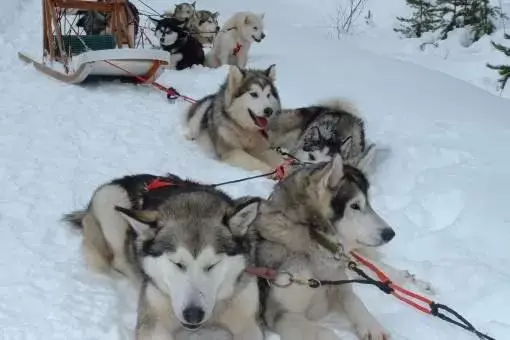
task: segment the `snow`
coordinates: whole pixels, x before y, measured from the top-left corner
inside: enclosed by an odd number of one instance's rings
[[[324,23],[324,12],[333,12],[335,1],[329,0],[319,7],[309,1],[274,0],[269,3],[210,0],[206,7],[220,11],[222,20],[240,10],[266,12],[266,40],[252,47],[249,63],[255,68],[277,64],[277,84],[285,107],[309,105],[328,97],[345,97],[356,103],[367,122],[367,136],[387,151],[370,177],[372,184],[371,194],[373,205],[397,231],[397,237],[385,248],[386,262],[407,269],[432,283],[438,294],[433,298],[456,309],[481,330],[498,339],[510,339],[510,322],[507,305],[510,298],[509,243],[510,212],[507,197],[510,163],[505,158],[510,140],[510,101],[483,89],[482,64],[488,59],[487,40],[465,49],[457,48],[444,63],[436,52],[416,50],[417,43],[392,37],[390,19],[404,11],[395,1],[387,3],[388,13],[373,1],[375,28],[336,40]],[[243,177],[252,174],[205,157],[197,145],[184,139],[181,120],[188,103],[181,101],[169,105],[161,92],[145,87],[111,82],[84,87],[61,84],[17,60],[17,50],[40,56],[41,28],[40,1],[32,0],[20,7],[1,4],[0,39],[4,48],[1,58],[0,147],[0,261],[0,339],[129,339],[134,323],[136,296],[121,281],[112,280],[86,270],[80,254],[80,237],[58,222],[62,214],[84,206],[95,188],[103,182],[127,173],[163,173],[168,171],[211,183]],[[355,287],[365,304],[396,339],[476,339],[474,335],[415,311],[373,288]],[[199,67],[191,70],[164,73],[160,81],[195,99],[214,91],[226,75],[227,67],[211,70]],[[223,187],[232,195],[248,194],[266,196],[271,190],[272,180],[260,179]],[[147,1],[157,10],[167,10],[168,1]],[[340,331],[345,339],[355,339],[348,327]]]

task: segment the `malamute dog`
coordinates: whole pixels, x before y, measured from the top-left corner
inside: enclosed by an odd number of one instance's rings
[[[310,162],[314,163],[328,161],[332,159],[334,155],[340,154],[345,163],[357,166],[360,161],[366,153],[374,153],[374,144],[366,146],[364,122],[353,105],[343,100],[330,100],[313,106],[282,110],[279,115],[274,115],[270,120],[268,126],[268,134],[270,142],[274,145],[288,150],[290,154],[303,162]],[[360,168],[368,167],[368,164],[363,164]],[[371,161],[372,157],[364,159]]]
[[[266,70],[252,69],[243,70],[236,66],[231,66],[226,80],[220,87],[217,93],[206,96],[190,107],[186,117],[186,123],[188,130],[186,137],[192,140],[196,140],[206,150],[211,152],[218,159],[235,166],[249,170],[272,171],[284,161],[279,154],[271,149],[264,130],[270,117],[278,113],[281,107],[278,92],[275,86],[275,65],[271,65]]]
[[[253,42],[260,42],[265,38],[263,17],[264,19],[264,13],[260,14],[256,14],[251,12],[239,12],[226,21],[222,28],[215,37],[211,51],[206,56],[206,65],[213,68],[216,68],[226,64],[232,65],[236,65],[241,68],[245,68],[247,63],[249,50]]]
[[[154,34],[159,40],[161,49],[165,50],[171,54],[171,60],[177,70],[185,69],[193,66],[194,65],[203,65],[205,57],[204,54],[203,46],[193,35],[189,33],[184,23],[174,18],[166,18],[158,19],[150,18],[156,25],[154,29]]]
[[[188,21],[187,26],[196,39],[203,44],[212,44],[220,28],[218,21],[219,12],[213,12],[206,10],[198,10]]]
[[[165,17],[172,17],[180,21],[184,22],[191,18],[194,15],[195,11],[196,1],[192,2],[194,3],[184,3],[176,4],[174,10],[172,11],[167,11],[163,13],[164,18]]]
[[[94,11],[77,11],[76,14],[80,16],[76,24],[77,27],[82,27],[87,35],[93,35],[104,34],[109,31],[109,25],[111,18],[110,13],[106,13]],[[126,5],[125,12],[128,22],[129,33],[132,37],[132,41],[134,42],[139,30],[139,20],[140,22],[139,12],[136,6],[129,1],[126,1]],[[102,2],[102,0],[98,0],[98,2]]]
[[[250,227],[258,212],[260,202],[258,198],[244,197],[237,200],[214,188],[171,175],[160,177],[145,174],[128,176],[114,180],[101,186],[95,191],[87,208],[83,211],[77,211],[65,216],[65,220],[82,229],[85,254],[93,266],[111,267],[132,277],[137,285],[141,281],[136,332],[136,340],[173,339],[176,334],[203,327],[222,327],[231,334],[233,339],[263,340],[263,336],[257,322],[258,304],[258,291],[256,279],[244,271],[246,267],[252,265],[255,237],[255,231]]]
[[[368,249],[382,246],[394,238],[395,232],[371,207],[368,196],[369,182],[361,171],[349,165],[343,164],[340,155],[336,154],[331,161],[311,164],[302,166],[276,185],[268,201],[261,207],[261,211],[256,220],[255,225],[262,238],[257,247],[257,265],[292,274],[295,277],[305,280],[311,278],[319,280],[343,280],[347,278],[345,263],[335,260],[333,255],[319,245],[311,235],[311,231],[319,231],[342,244],[346,253],[352,250]],[[353,324],[360,338],[378,340],[389,339],[388,334],[380,324],[369,312],[362,301],[354,294],[351,285],[323,286],[313,289],[305,285],[293,284],[285,289],[273,285],[262,288],[261,301],[265,309],[263,313],[264,319],[270,328],[281,336],[282,340],[311,339],[337,339],[333,332],[313,322],[323,317],[330,311],[344,311]]]

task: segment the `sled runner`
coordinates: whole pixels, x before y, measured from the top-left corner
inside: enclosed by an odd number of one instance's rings
[[[94,79],[112,79],[141,77],[149,82],[158,78],[170,61],[170,54],[162,50],[138,48],[134,48],[135,34],[136,30],[133,25],[138,25],[137,18],[126,0],[104,0],[100,2],[95,2],[88,0],[42,0],[43,6],[43,56],[41,62],[22,52],[18,53],[19,58],[23,61],[34,65],[35,69],[63,82],[77,84]],[[76,23],[78,16],[93,13],[87,20],[96,20],[92,25],[104,25],[98,29],[92,26],[95,31],[82,32]]]

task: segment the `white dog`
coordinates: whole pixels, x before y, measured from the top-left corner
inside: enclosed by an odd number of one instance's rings
[[[235,65],[241,68],[245,68],[247,63],[249,49],[254,41],[259,42],[265,37],[263,20],[264,14],[256,14],[252,12],[239,12],[226,21],[222,28],[214,40],[212,49],[206,56],[206,66],[216,68],[226,64]]]

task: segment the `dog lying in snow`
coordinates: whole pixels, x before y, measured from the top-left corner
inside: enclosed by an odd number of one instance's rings
[[[206,55],[205,65],[209,67],[216,68],[226,64],[235,65],[241,68],[245,68],[247,63],[248,53],[253,42],[259,43],[265,38],[264,27],[264,13],[260,14],[256,14],[252,12],[239,12],[226,21],[222,28],[214,39],[212,50]]]

